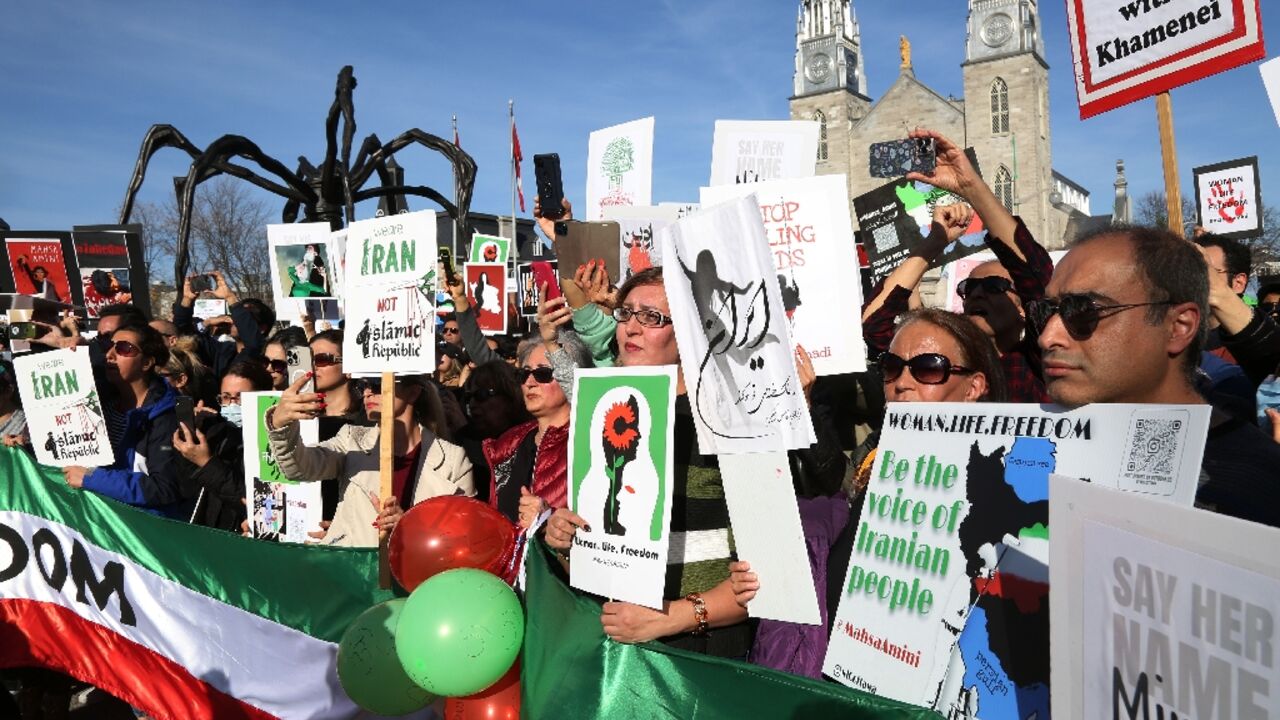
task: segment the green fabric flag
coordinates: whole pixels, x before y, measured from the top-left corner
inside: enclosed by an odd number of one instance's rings
[[[851,720],[882,718],[905,720],[942,718],[934,711],[882,698],[840,686],[743,663],[674,649],[655,642],[633,645],[614,642],[602,634],[599,603],[570,589],[551,571],[545,546],[536,541],[527,558],[527,615],[522,674],[522,716],[532,718],[677,718],[681,720],[739,720],[743,718],[806,718],[829,717]]]

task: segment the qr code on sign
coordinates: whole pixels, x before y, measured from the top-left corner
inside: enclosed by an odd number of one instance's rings
[[[872,229],[872,236],[877,252],[882,254],[899,246],[899,241],[896,229],[893,223],[889,223]]]
[[[1187,419],[1175,414],[1160,417],[1142,416],[1132,418],[1126,449],[1123,476],[1132,483],[1131,489],[1149,493],[1172,494],[1180,464]]]

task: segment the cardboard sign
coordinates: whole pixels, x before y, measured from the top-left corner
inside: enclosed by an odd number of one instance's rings
[[[674,411],[676,388],[676,367],[667,366],[618,369],[581,369],[575,373],[569,449],[570,508],[586,521],[591,530],[581,529],[575,534],[570,580],[572,586],[601,596],[661,609],[667,572],[668,531],[673,497]]]
[[[65,349],[15,357],[13,361],[19,391],[26,415],[30,440],[40,464],[59,467],[74,466],[93,467],[111,465],[115,459],[108,432],[101,400],[97,390],[88,351],[82,348],[77,350]]]
[[[662,230],[665,287],[702,454],[756,453],[809,447],[815,441],[809,410],[801,392],[794,356],[794,349],[756,195],[749,195],[693,214]]]
[[[750,563],[752,572],[759,577],[761,586],[756,596],[747,606],[751,617],[814,625],[822,622],[809,556],[787,456],[784,452],[720,455],[719,463],[733,534],[735,551],[738,558]]]
[[[89,319],[98,318],[102,308],[108,305],[134,302],[133,265],[126,234],[122,232],[78,232],[73,233],[73,238],[86,314]]]
[[[987,676],[986,665],[1003,665],[1009,682],[976,688],[978,706],[987,707],[986,695],[1015,694],[1028,712],[1048,705],[1048,665],[1029,660],[1043,655],[1048,629],[1045,542],[1049,536],[1048,475],[1067,474],[1100,485],[1189,507],[1197,489],[1210,406],[1092,405],[1069,412],[1030,404],[945,403],[895,403],[889,405],[853,547],[823,671],[844,684],[888,697],[949,712],[964,707],[973,683],[961,679]],[[989,628],[1017,628],[1016,632],[996,633]]]
[[[255,538],[281,542],[302,543],[314,540],[306,533],[320,530],[322,515],[321,485],[317,482],[297,483],[286,478],[281,472],[270,449],[265,418],[266,411],[279,401],[281,392],[244,392],[241,396],[244,419],[243,438],[246,491],[250,529]],[[307,420],[300,423],[301,442],[312,446],[318,442],[318,420]]]
[[[435,293],[434,285],[428,293],[414,285],[373,287],[351,294],[346,303],[347,319],[343,342],[344,371],[351,374],[378,375],[385,371],[410,374],[429,374],[435,371],[435,310],[432,300]],[[428,273],[434,283],[434,269]]]
[[[769,260],[781,289],[782,309],[794,342],[805,347],[819,376],[865,371],[866,359],[860,324],[849,319],[858,317],[862,303],[860,283],[856,282],[858,262],[843,175],[826,175],[808,178],[776,181],[747,185],[729,185],[702,189],[703,207],[753,193],[759,200],[757,212],[763,222],[768,242]]]
[[[1280,717],[1280,665],[1275,650],[1280,644],[1280,534],[1279,530],[1202,510],[1164,504],[1056,476],[1051,483],[1051,571],[1053,716],[1061,718],[1193,718],[1209,720]]]
[[[654,118],[650,117],[595,131],[590,134],[588,152],[585,220],[599,220],[604,218],[604,208],[611,206],[651,205]]]
[[[1262,208],[1257,156],[1193,168],[1196,196],[1198,224],[1210,232],[1228,238],[1238,239],[1259,236],[1262,231]]]
[[[815,175],[819,140],[819,123],[814,121],[793,120],[781,121],[748,121],[716,120],[713,141],[710,186],[753,183],[771,180],[810,177]]]
[[[501,263],[467,263],[464,267],[464,275],[468,300],[477,322],[483,333],[487,335],[504,334],[507,328],[507,305],[508,299],[506,266]]]
[[[1067,0],[1067,16],[1081,118],[1084,119],[1265,57],[1259,0],[1188,0],[1181,2],[1146,0]],[[1024,31],[1015,25],[1011,32]]]
[[[498,263],[503,264],[508,263],[511,239],[480,234],[475,234],[471,243],[469,261],[473,263]]]

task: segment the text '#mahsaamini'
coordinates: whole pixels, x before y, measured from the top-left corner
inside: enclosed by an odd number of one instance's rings
[[[1037,415],[1000,415],[897,412],[891,410],[886,413],[886,427],[893,429],[975,435],[1008,436],[1091,440],[1091,422],[1090,418]]]

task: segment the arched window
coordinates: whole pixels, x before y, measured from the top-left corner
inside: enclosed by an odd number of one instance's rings
[[[993,134],[1009,133],[1009,115],[1008,88],[1006,82],[1000,78],[996,78],[990,88],[991,126]]]
[[[823,161],[828,160],[829,156],[828,147],[828,133],[826,116],[822,111],[818,110],[813,113],[812,119],[819,123],[819,130],[817,156],[817,161]]]
[[[993,189],[998,200],[1011,212],[1013,212],[1013,182],[1011,173],[1006,167],[1002,165],[996,174]]]

